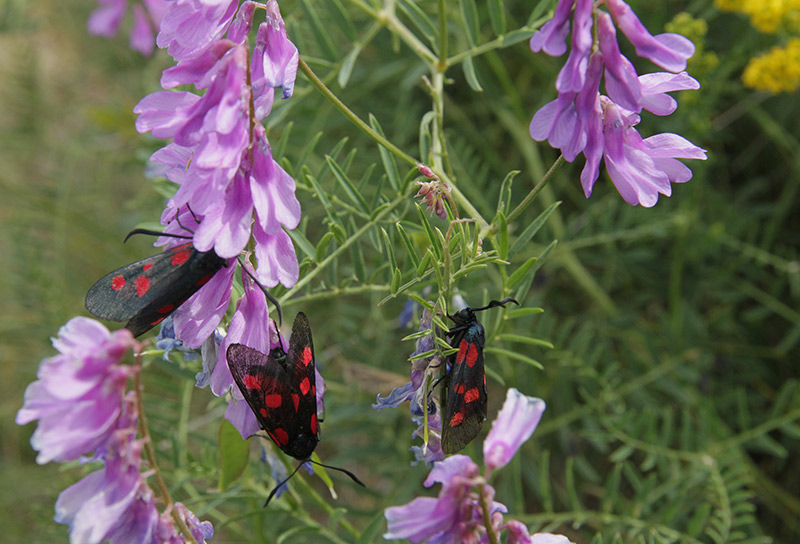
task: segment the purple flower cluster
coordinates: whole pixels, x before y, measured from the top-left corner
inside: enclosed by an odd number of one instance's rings
[[[133,4],[133,22],[130,34],[130,47],[146,56],[152,55],[155,47],[154,35],[168,6],[168,0],[144,0]],[[90,16],[87,25],[90,34],[103,36],[109,38],[116,35],[123,19],[127,8],[127,0],[98,0],[99,6]]]
[[[161,83],[165,90],[181,85],[192,85],[203,94],[187,91],[158,91],[142,99],[133,111],[138,114],[136,130],[174,140],[151,156],[165,177],[179,186],[161,216],[165,233],[185,235],[187,229],[193,232],[193,246],[199,251],[213,251],[230,262],[173,314],[175,335],[189,348],[199,348],[213,333],[230,303],[235,260],[253,239],[253,252],[258,264],[254,275],[263,286],[293,286],[298,279],[299,268],[293,244],[286,230],[294,229],[300,221],[300,205],[295,195],[295,182],[274,159],[261,121],[271,112],[276,87],[281,87],[284,99],[292,95],[299,56],[296,47],[288,39],[276,0],[263,4],[247,1],[240,6],[236,0],[174,0],[164,15],[157,41],[178,63],[163,72]],[[258,29],[252,55],[247,41],[257,7],[266,10],[266,19]],[[178,244],[173,238],[160,238],[158,245]]]
[[[677,134],[665,133],[643,139],[635,127],[639,122],[642,109],[661,116],[670,114],[678,107],[676,102],[667,92],[699,88],[699,83],[685,72],[686,62],[696,50],[690,40],[673,33],[651,35],[624,0],[606,0],[607,12],[602,10],[591,0],[559,0],[554,16],[529,40],[533,52],[543,51],[551,56],[560,56],[567,51],[566,40],[572,18],[570,54],[557,79],[558,98],[544,106],[534,115],[530,127],[531,137],[538,141],[548,140],[552,146],[561,150],[566,160],[572,162],[581,151],[587,160],[581,175],[581,182],[587,199],[599,174],[599,166],[602,158],[616,188],[627,203],[651,207],[657,202],[659,194],[671,195],[671,183],[682,183],[692,178],[692,171],[677,159],[706,159],[706,152]],[[615,23],[634,46],[637,54],[668,70],[639,76],[630,60],[621,54],[617,40]],[[601,79],[607,95],[600,94]]]
[[[142,440],[136,438],[137,420],[135,393],[125,391],[126,382],[139,368],[120,364],[128,350],[138,350],[138,344],[126,329],[111,333],[101,324],[86,317],[75,317],[62,327],[53,343],[60,354],[42,361],[37,380],[27,387],[24,406],[17,413],[16,422],[20,425],[39,420],[31,442],[38,452],[37,462],[77,460],[103,462],[103,468],[91,473],[61,493],[56,503],[56,521],[70,526],[70,541],[85,544],[99,543],[107,540],[113,543],[174,544],[187,541],[172,525],[171,508],[175,508],[198,543],[214,535],[210,522],[201,522],[179,502],[158,513],[152,490],[147,483],[148,472],[142,472]]]
[[[415,543],[424,541],[430,544],[461,543],[488,543],[488,526],[496,534],[506,530],[507,543],[514,544],[546,543],[537,535],[531,536],[525,526],[517,521],[504,522],[504,514],[508,510],[503,504],[494,501],[495,491],[487,482],[491,472],[506,465],[535,430],[545,408],[543,400],[525,396],[515,389],[509,389],[506,400],[484,443],[484,453],[485,473],[481,476],[479,466],[466,455],[453,455],[435,464],[424,484],[427,488],[439,482],[442,486],[438,497],[419,497],[402,506],[388,508],[385,513],[389,526],[385,539],[406,539]],[[487,506],[491,519],[485,519],[482,502]]]
[[[433,311],[425,306],[420,321],[419,332],[430,331],[430,333],[417,339],[415,351],[411,355],[411,382],[396,388],[386,397],[377,396],[376,402],[371,406],[377,410],[398,407],[405,402],[409,402],[412,419],[418,426],[411,437],[425,437],[425,410],[427,414],[428,441],[421,446],[414,446],[410,449],[415,453],[416,462],[423,461],[430,467],[436,462],[446,458],[440,444],[441,428],[441,412],[437,400],[429,398],[430,385],[436,380],[436,376],[442,363],[441,358],[434,356],[419,358],[413,357],[430,351],[435,347],[433,325]]]

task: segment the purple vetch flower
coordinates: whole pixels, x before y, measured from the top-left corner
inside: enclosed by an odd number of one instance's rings
[[[198,55],[213,42],[223,36],[232,20],[238,8],[238,0],[173,0],[163,17],[156,43],[161,48],[167,48],[168,53],[178,61],[194,57]]]
[[[677,159],[706,159],[706,151],[680,136],[668,133],[660,134],[643,139],[633,126],[639,122],[639,116],[625,111],[606,97],[601,96],[601,104],[603,115],[603,143],[602,147],[605,164],[613,183],[625,201],[632,205],[640,204],[646,207],[652,207],[657,202],[659,193],[670,197],[671,191],[671,183],[683,183],[692,178],[692,171]],[[596,177],[592,177],[593,172],[583,169],[581,179],[587,198],[591,193]]]
[[[205,544],[206,540],[212,537],[214,533],[213,526],[209,521],[201,522],[194,513],[189,510],[180,502],[175,502],[172,507],[189,530],[192,536],[198,544]],[[156,530],[156,541],[159,544],[185,544],[188,540],[176,529],[170,509],[169,507],[160,516]]]
[[[567,160],[572,161],[583,149],[586,140],[586,136],[581,126],[575,107],[575,99],[576,93],[567,92],[559,94],[557,99],[547,104],[537,111],[531,122],[529,131],[532,138],[538,141],[548,140],[553,147],[561,150]]]
[[[126,382],[136,368],[119,364],[126,352],[138,346],[128,330],[124,329],[111,333],[99,322],[83,317],[75,317],[59,330],[58,338],[53,339],[53,345],[61,354],[43,360],[37,374],[38,379],[26,388],[24,406],[17,412],[16,423],[20,425],[40,420],[31,440],[32,447],[39,451],[36,462],[43,464],[52,461],[74,460],[103,446],[115,431],[121,412],[122,401]]]
[[[252,27],[253,18],[256,7],[256,2],[248,0],[241,4],[228,30],[227,38],[238,44],[244,44],[248,37]]]
[[[616,23],[634,46],[638,56],[648,59],[668,71],[675,72],[685,70],[687,60],[695,53],[695,46],[691,41],[680,35],[672,33],[666,33],[655,36],[651,35],[637,17],[628,4],[621,0],[607,0],[606,4]]]
[[[442,219],[446,219],[447,217],[445,202],[451,195],[451,190],[448,184],[438,179],[426,182],[418,181],[416,183],[420,188],[418,192],[415,196],[423,198],[426,203],[429,210]]]
[[[502,521],[502,514],[496,515],[507,511],[505,506],[492,500],[494,496],[494,489],[485,483],[479,472],[479,467],[466,455],[453,455],[435,465],[424,484],[427,488],[437,483],[443,484],[438,497],[418,497],[406,505],[388,508],[385,513],[389,530],[383,535],[385,539],[407,539],[415,543],[426,541],[430,543],[479,543],[485,536],[485,524],[477,493],[473,491],[473,487],[482,486],[485,499],[489,502],[492,515],[491,524],[498,526]]]
[[[528,440],[537,426],[545,409],[545,403],[541,399],[525,396],[516,389],[512,388],[507,391],[506,399],[503,406],[492,425],[492,427],[485,440],[483,448],[484,462],[488,472],[505,466],[516,453],[521,445]]]
[[[535,113],[530,126],[531,137],[538,141],[546,140],[571,162],[582,152],[587,160],[580,179],[587,199],[599,174],[600,161],[603,157],[610,176],[625,201],[633,205],[654,206],[660,193],[669,196],[672,183],[686,181],[692,177],[691,170],[675,159],[684,158],[706,159],[704,150],[675,135],[661,135],[643,140],[632,127],[640,122],[639,114],[644,108],[657,115],[668,115],[676,109],[677,103],[666,92],[699,88],[698,82],[683,72],[678,74],[658,73],[639,76],[630,60],[620,53],[614,21],[634,45],[638,54],[671,71],[682,71],[695,48],[690,41],[676,34],[650,35],[624,0],[613,0],[595,5],[579,0],[560,0],[554,18],[543,26],[531,39],[531,49],[554,55],[563,54],[569,27],[569,15],[575,7],[572,28],[572,52],[557,81],[558,97]],[[590,54],[592,24],[594,20],[597,42]],[[607,97],[599,93],[602,80]],[[612,15],[600,9],[605,4]]]
[[[530,544],[575,544],[569,540],[566,536],[548,533],[536,533],[530,537]]]
[[[274,89],[280,87],[284,99],[292,97],[299,59],[299,54],[295,45],[288,39],[278,5],[275,0],[268,0],[266,7],[266,21],[259,26],[256,38],[256,45],[253,52],[251,67],[253,90],[256,101],[256,119],[261,120],[270,112],[274,95]]]
[[[156,337],[156,348],[164,350],[162,357],[165,361],[170,361],[170,352],[175,351],[182,352],[185,361],[197,360],[200,356],[192,349],[186,348],[182,340],[176,338],[175,335],[172,317],[169,316],[161,322],[161,326],[159,332]]]
[[[145,0],[144,6],[136,2],[132,7],[133,15],[133,22],[130,37],[130,47],[146,56],[150,56],[154,49],[154,32],[158,27],[168,5],[166,0]],[[89,34],[110,38],[116,35],[118,31],[127,7],[127,0],[99,0],[99,7],[91,14],[87,23]]]

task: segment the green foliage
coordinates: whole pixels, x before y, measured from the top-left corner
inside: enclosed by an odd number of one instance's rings
[[[493,476],[499,501],[534,530],[559,532],[580,543],[794,543],[800,536],[800,500],[798,358],[800,339],[800,251],[797,242],[800,182],[800,103],[795,99],[758,97],[739,88],[737,73],[759,36],[727,29],[725,17],[685,2],[662,7],[632,3],[654,34],[681,9],[709,20],[704,48],[720,57],[701,77],[702,91],[678,98],[682,106],[668,119],[645,117],[640,127],[645,135],[675,131],[711,151],[707,164],[692,163],[695,178],[650,209],[632,208],[623,202],[604,173],[587,201],[578,182],[582,160],[559,167],[543,188],[538,185],[558,154],[528,137],[527,126],[536,109],[556,96],[553,83],[562,60],[531,54],[526,42],[555,2],[487,1],[286,0],[280,3],[288,30],[311,69],[364,124],[359,129],[306,77],[299,74],[294,98],[277,102],[267,122],[275,156],[296,179],[304,219],[292,236],[301,264],[301,280],[290,290],[275,289],[288,315],[303,310],[311,320],[319,363],[329,385],[319,459],[354,471],[369,487],[364,490],[332,472],[332,487],[300,470],[285,496],[261,509],[272,484],[255,451],[269,443],[250,444],[249,468],[241,470],[245,450],[232,434],[218,439],[225,402],[192,385],[200,363],[149,357],[144,375],[146,404],[158,457],[175,497],[217,528],[213,542],[380,542],[385,526],[382,510],[424,493],[425,467],[409,465],[412,425],[405,410],[372,411],[375,396],[407,381],[416,328],[400,329],[396,319],[407,301],[428,302],[450,312],[452,296],[460,293],[471,306],[514,295],[523,307],[486,312],[490,421],[510,386],[548,402],[541,425],[510,465]],[[157,218],[166,184],[147,184],[140,173],[146,157],[162,143],[134,135],[130,108],[155,87],[167,58],[141,59],[120,39],[111,43],[84,35],[87,2],[46,3],[51,11],[9,3],[13,12],[61,46],[62,63],[52,63],[53,46],[36,40],[34,32],[7,35],[3,123],[0,157],[3,163],[0,246],[8,263],[2,276],[4,392],[2,524],[11,541],[66,541],[66,530],[50,521],[55,494],[80,477],[80,468],[35,467],[27,442],[32,430],[10,424],[39,360],[51,354],[46,338],[82,309],[83,294],[97,276],[151,252],[144,241],[119,244],[128,229]],[[416,159],[434,168],[454,189],[446,221],[432,215],[415,199]],[[480,440],[464,451],[478,459]]]

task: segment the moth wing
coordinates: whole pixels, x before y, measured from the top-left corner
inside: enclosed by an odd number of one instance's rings
[[[311,329],[307,317],[303,312],[299,312],[293,324],[286,361],[287,365],[287,370],[293,377],[292,382],[299,397],[297,411],[297,416],[300,432],[317,435],[319,431],[319,424],[317,417],[315,359]]]
[[[451,367],[447,381],[447,394],[442,423],[442,449],[446,454],[454,453],[462,449],[477,436],[486,417],[487,394],[483,352],[484,342],[482,326],[476,322],[477,327],[472,326],[460,337],[455,338],[453,347],[458,347],[459,352],[450,356]]]

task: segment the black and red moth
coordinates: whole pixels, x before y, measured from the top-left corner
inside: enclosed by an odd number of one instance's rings
[[[241,344],[231,344],[227,350],[227,361],[234,379],[246,401],[255,414],[260,426],[282,451],[299,460],[309,459],[319,440],[319,423],[317,413],[314,352],[310,326],[306,315],[300,311],[295,318],[289,344],[289,351],[285,353],[281,346],[273,348],[268,355]]]
[[[487,306],[476,308],[466,307],[449,317],[455,324],[447,333],[451,347],[457,348],[458,352],[448,356],[449,371],[446,378],[441,444],[444,453],[449,454],[460,451],[479,433],[486,415],[487,394],[484,361],[485,334],[483,326],[477,318],[475,312],[497,307],[504,307],[507,302],[519,303],[514,299],[509,297],[501,301],[491,301]]]
[[[89,289],[85,301],[86,309],[96,317],[112,321],[127,321],[124,327],[131,331],[134,337],[141,335],[162,321],[211,279],[213,275],[226,265],[226,260],[218,256],[213,250],[202,252],[195,249],[191,243],[186,243],[127,265],[104,276]]]
[[[307,461],[345,473],[357,483],[365,486],[352,472],[313,461],[311,456],[319,440],[320,427],[317,412],[315,359],[310,325],[305,314],[299,311],[294,322],[287,353],[279,346],[272,349],[268,355],[241,344],[231,344],[226,351],[228,364],[234,379],[246,401],[255,414],[260,426],[280,449],[301,462],[291,475],[276,485],[265,502],[265,507],[280,487]]]

